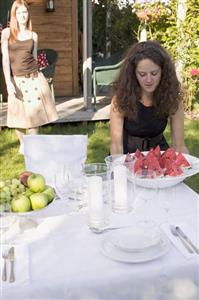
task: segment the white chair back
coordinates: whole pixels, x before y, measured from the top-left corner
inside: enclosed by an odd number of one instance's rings
[[[25,135],[24,138],[24,155],[26,170],[41,174],[45,177],[47,183],[51,185],[54,181],[54,177],[59,171],[63,169],[63,166],[69,169],[77,168],[78,167],[81,169],[82,164],[84,164],[87,157],[87,153],[88,135]]]

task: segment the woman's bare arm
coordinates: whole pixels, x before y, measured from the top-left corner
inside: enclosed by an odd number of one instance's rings
[[[177,111],[170,119],[171,135],[172,143],[172,147],[178,152],[180,151],[184,153],[189,153],[189,151],[185,144],[184,137],[184,114],[183,103],[181,103]]]
[[[2,58],[2,62],[4,74],[7,90],[8,94],[11,95],[15,94],[16,92],[15,88],[12,82],[11,75],[10,66],[10,62],[8,48],[8,43],[10,34],[10,30],[9,28],[5,28],[2,32],[1,37],[1,44]]]
[[[33,37],[34,45],[33,52],[33,56],[35,59],[36,61],[37,59],[37,55],[38,41],[38,37],[37,33],[33,32]]]
[[[124,118],[122,114],[118,111],[115,105],[116,98],[114,97],[113,97],[111,105],[110,118],[110,129],[111,143],[111,147],[110,151],[112,155],[117,154],[122,154],[123,152],[123,130]]]

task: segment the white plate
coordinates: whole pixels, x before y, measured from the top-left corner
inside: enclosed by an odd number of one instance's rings
[[[157,247],[159,243],[161,243],[162,239],[162,235],[160,230],[157,228],[150,229],[148,228],[131,227],[133,228],[120,229],[116,230],[110,237],[110,241],[114,246],[123,251],[132,252],[139,252],[147,250],[151,248],[152,247]]]
[[[182,182],[189,177],[190,177],[198,173],[199,173],[199,158],[187,154],[183,154],[190,164],[191,168],[184,168],[183,170],[183,174],[176,176],[159,177],[154,179],[148,178],[137,178],[129,171],[128,179],[132,182],[142,187],[149,188],[164,188],[171,187],[178,184],[178,183]],[[124,155],[115,160],[119,162],[123,163],[125,159],[126,155]],[[146,152],[142,152],[146,155],[148,153]]]
[[[162,237],[160,243],[158,243],[156,247],[152,247],[144,251],[138,252],[133,252],[123,251],[117,247],[114,246],[110,240],[110,237],[107,235],[105,239],[103,241],[101,245],[101,250],[102,254],[111,259],[117,261],[127,263],[141,263],[150,261],[156,259],[160,258],[168,252],[170,248],[170,243],[166,235],[162,235]]]

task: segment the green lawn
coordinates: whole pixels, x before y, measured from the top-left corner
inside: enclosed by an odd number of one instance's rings
[[[89,122],[87,123],[63,124],[51,125],[43,126],[40,130],[40,134],[88,134],[89,138],[88,151],[88,157],[87,162],[103,162],[105,157],[109,152],[110,137],[109,136],[109,122]],[[8,179],[17,176],[21,172],[25,170],[25,168],[23,156],[18,154],[19,144],[14,131],[5,127],[0,133],[0,179]],[[185,137],[186,143],[190,151],[190,154],[199,157],[199,140],[198,136],[199,128],[199,121],[195,121],[185,120]],[[198,193],[199,193],[199,174],[198,174],[188,179],[186,183]],[[169,142],[169,130],[167,129],[165,134]]]

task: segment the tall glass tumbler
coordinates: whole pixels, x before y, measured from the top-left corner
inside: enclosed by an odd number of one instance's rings
[[[134,193],[133,195],[133,186],[132,182],[129,182],[128,177],[129,170],[128,169],[132,167],[132,162],[125,162],[125,155],[121,154],[117,154],[119,155],[112,155],[105,157],[105,161],[109,170],[109,171],[111,182],[110,187],[111,185],[112,210],[116,213],[127,213],[131,211],[132,210]]]

